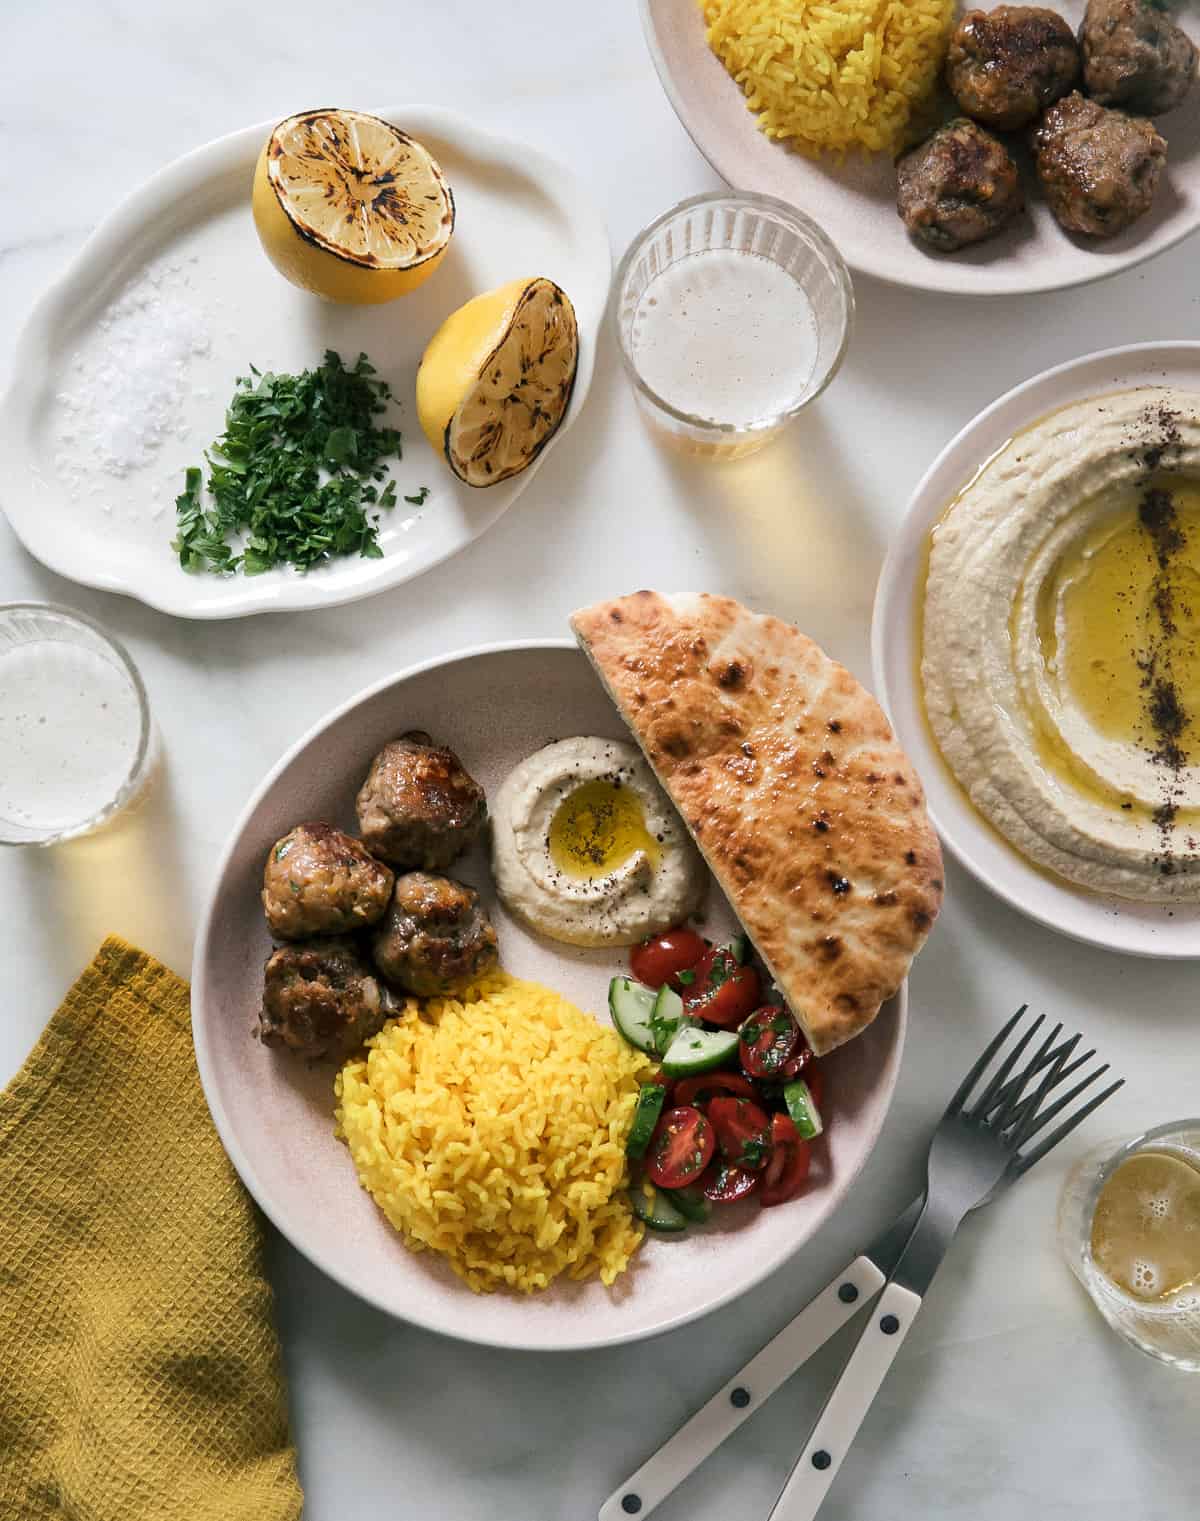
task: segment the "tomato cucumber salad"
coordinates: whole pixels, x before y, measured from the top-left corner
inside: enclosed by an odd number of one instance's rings
[[[630,1199],[635,1215],[653,1230],[672,1235],[709,1218],[712,1207],[755,1196],[764,1208],[785,1203],[802,1192],[810,1172],[812,1143],[822,1132],[823,1074],[795,1018],[784,1004],[765,1001],[761,976],[750,962],[744,936],[718,947],[685,927],[643,941],[631,953],[630,974],[612,978],[608,1002],[614,1027],[627,1042],[660,1063],[655,1080],[642,1085],[626,1145],[631,1171]]]

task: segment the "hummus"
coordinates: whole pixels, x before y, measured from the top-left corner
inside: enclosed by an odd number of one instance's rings
[[[493,868],[498,894],[511,913],[536,931],[560,941],[583,946],[625,945],[680,923],[701,904],[707,872],[682,823],[633,744],[581,736],[550,744],[515,767],[492,800]]]
[[[978,810],[1030,859],[1087,888],[1145,901],[1200,900],[1200,396],[1149,387],[1074,403],[1012,439],[959,495],[933,532],[925,592],[921,673],[928,719],[943,756]]]

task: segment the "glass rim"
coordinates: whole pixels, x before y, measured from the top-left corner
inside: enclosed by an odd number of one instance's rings
[[[1186,1117],[1158,1125],[1138,1134],[1119,1146],[1100,1167],[1088,1188],[1082,1212],[1088,1224],[1087,1229],[1081,1233],[1080,1249],[1084,1261],[1089,1269],[1100,1275],[1105,1285],[1122,1298],[1135,1299],[1110,1281],[1093,1257],[1091,1246],[1091,1226],[1100,1195],[1119,1166],[1155,1141],[1162,1140],[1182,1130],[1192,1129],[1200,1134],[1200,1117]],[[1152,1301],[1135,1301],[1142,1310],[1152,1314],[1155,1307]]]
[[[95,619],[75,609],[55,601],[25,601],[0,602],[0,618],[13,614],[51,614],[67,623],[87,630],[112,652],[131,684],[137,703],[139,726],[138,745],[129,767],[111,800],[95,813],[79,824],[32,839],[21,841],[0,837],[0,845],[50,845],[89,831],[107,821],[120,807],[142,772],[149,752],[153,729],[148,695],[139,669],[123,643]]]
[[[848,266],[835,243],[816,221],[782,198],[763,193],[726,190],[701,193],[681,200],[646,224],[631,240],[619,262],[613,282],[612,323],[623,365],[635,390],[675,420],[702,431],[734,439],[753,439],[794,419],[824,392],[840,369],[846,354],[854,326],[856,306],[853,285]],[[825,258],[844,303],[844,318],[837,348],[818,385],[802,401],[764,421],[748,425],[717,422],[676,408],[643,379],[623,333],[620,318],[622,293],[632,265],[648,241],[669,221],[687,210],[725,202],[737,207],[765,209],[792,223],[795,231],[812,242]]]

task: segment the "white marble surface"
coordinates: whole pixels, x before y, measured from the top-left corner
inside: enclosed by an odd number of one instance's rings
[[[310,1521],[375,1516],[579,1520],[916,1191],[922,1140],[952,1081],[998,1019],[1023,998],[1084,1029],[1130,1080],[1108,1112],[1006,1199],[964,1229],[824,1511],[829,1516],[1007,1521],[1017,1505],[1046,1516],[1172,1521],[1196,1508],[1200,1383],[1145,1360],[1108,1335],[1053,1251],[1053,1209],[1063,1168],[1094,1139],[1197,1111],[1199,967],[1153,965],[1082,948],[1023,921],[951,867],[945,915],[912,977],[913,1019],[905,1072],[879,1151],[842,1212],[791,1267],[727,1312],[651,1344],[563,1359],[475,1350],[384,1319],[335,1288],[278,1240],[270,1248]],[[193,924],[219,846],[248,791],[285,745],[351,691],[411,661],[483,640],[558,633],[573,606],[643,584],[718,589],[793,618],[864,676],[871,597],[885,541],[927,459],[975,410],[1030,373],[1093,348],[1154,337],[1199,336],[1194,240],[1140,271],[1067,295],[968,306],[858,282],[859,325],[847,366],[823,401],[773,450],[720,471],[669,459],[642,430],[607,341],[587,412],[511,513],[468,552],[410,586],[348,609],[193,626],[56,579],[27,558],[0,522],[0,598],[51,598],[88,610],[125,638],[143,669],[165,741],[167,773],[146,810],[106,836],[54,851],[0,857],[0,957],[8,984],[0,1020],[0,1079],[15,1071],[59,996],[109,929],[128,935],[186,973]],[[525,135],[578,165],[607,215],[615,249],[672,200],[716,184],[661,97],[630,5],[358,4],[156,6],[145,0],[6,8],[0,74],[5,152],[0,163],[0,331],[11,341],[31,300],[115,199],[166,160],[221,131],[314,104],[411,98],[474,111],[483,124]],[[659,1513],[668,1521],[764,1517],[838,1360],[835,1346],[795,1380]]]

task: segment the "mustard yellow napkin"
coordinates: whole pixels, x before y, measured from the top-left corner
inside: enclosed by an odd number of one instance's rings
[[[59,1008],[25,1066],[0,1098],[0,1518],[27,1521],[293,1521],[302,1512],[268,1285],[262,1273],[260,1223],[213,1129],[199,1083],[188,1024],[188,987],[158,962],[111,938]]]

